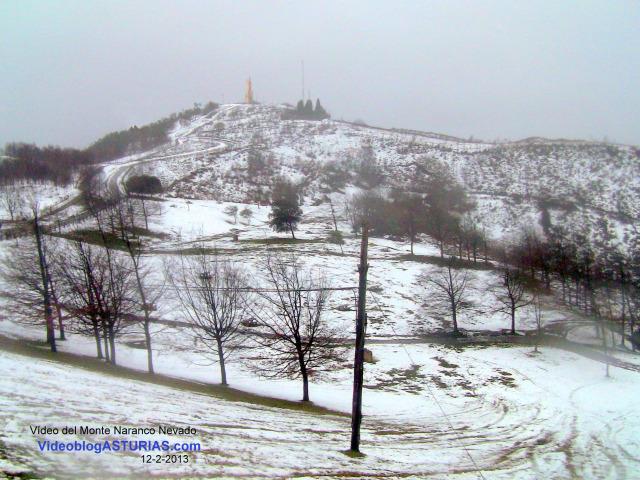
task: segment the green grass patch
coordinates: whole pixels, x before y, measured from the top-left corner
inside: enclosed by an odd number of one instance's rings
[[[139,237],[142,236],[161,239],[166,239],[170,238],[170,235],[165,233],[160,232],[156,232],[145,228],[139,227],[135,227],[130,229],[129,228],[129,232],[134,235]]]
[[[421,263],[425,263],[437,265],[441,267],[446,267],[450,261],[449,257],[442,258],[434,255],[418,255],[404,254],[396,257],[397,260],[406,261],[412,261]],[[486,263],[481,260],[475,262],[464,259],[461,259],[456,257],[451,264],[453,268],[462,268],[476,270],[493,270],[496,268],[490,263]]]
[[[158,249],[150,250],[149,253],[161,255],[199,255],[203,253],[207,255],[231,255],[240,253],[244,253],[256,250],[255,248],[247,248],[237,249],[206,247],[204,248],[192,247],[181,249]]]
[[[97,230],[81,229],[82,230],[77,230],[67,233],[53,233],[52,235],[71,240],[100,246],[115,249],[126,251],[126,244],[121,238],[111,233],[105,232],[104,239],[101,233]]]
[[[282,245],[301,244],[305,244],[322,243],[326,240],[320,239],[302,239],[286,238],[282,238],[274,237],[276,238],[256,239],[242,239],[239,241],[240,243],[260,245]]]
[[[365,458],[366,456],[365,454],[351,450],[342,450],[341,453],[351,458]]]
[[[103,237],[99,230],[87,229],[81,229],[65,233],[52,233],[53,236],[75,241],[80,241],[84,243],[126,251],[126,243],[119,236],[109,232],[105,232]],[[136,238],[145,237],[163,239],[169,238],[169,235],[160,232],[156,232],[143,228],[135,227],[129,231]]]

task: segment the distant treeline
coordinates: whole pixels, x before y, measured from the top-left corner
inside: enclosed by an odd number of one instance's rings
[[[23,181],[51,182],[57,185],[66,185],[74,181],[74,176],[81,168],[95,163],[114,159],[132,153],[152,148],[168,141],[168,133],[177,121],[192,119],[196,115],[208,114],[219,107],[215,102],[209,102],[203,106],[196,104],[192,108],[171,115],[153,123],[139,127],[135,125],[127,130],[109,133],[84,150],[53,146],[39,147],[35,144],[17,143],[8,143],[4,149],[4,157],[0,162],[0,184],[8,184]]]
[[[143,151],[161,145],[169,140],[168,133],[178,120],[191,120],[194,116],[207,114],[217,109],[219,105],[213,102],[209,102],[203,106],[195,104],[193,108],[176,113],[152,123],[141,127],[134,126],[126,130],[109,133],[91,145],[89,149],[98,161],[110,160],[138,151]]]
[[[26,181],[51,182],[57,185],[67,185],[73,180],[73,173],[82,166],[92,163],[94,158],[92,152],[88,150],[79,150],[71,148],[62,148],[54,146],[39,147],[34,144],[18,143],[8,143],[4,149],[5,158],[0,164],[0,182],[4,184],[14,183],[18,181]]]

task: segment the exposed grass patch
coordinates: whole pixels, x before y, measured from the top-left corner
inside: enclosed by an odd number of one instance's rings
[[[99,230],[87,229],[80,229],[66,233],[52,233],[52,235],[74,241],[82,241],[80,242],[121,250],[126,250],[126,244],[120,237],[110,232],[105,232],[103,237]],[[146,237],[162,239],[166,239],[170,236],[160,232],[156,232],[143,228],[135,227],[129,231],[133,235],[137,237]]]
[[[516,387],[517,385],[511,373],[507,372],[503,370],[497,370],[498,376],[493,377],[488,380],[498,382],[507,387],[512,388]]]
[[[218,254],[223,255],[230,255],[248,252],[257,250],[253,248],[233,249],[213,247],[200,248],[196,247],[188,247],[190,248],[178,249],[155,249],[148,252],[151,253],[161,255],[198,255],[203,253],[207,255],[214,255]]]
[[[365,458],[366,456],[365,454],[351,450],[342,450],[341,453],[351,458]]]
[[[162,232],[158,232],[150,230],[146,228],[139,227],[135,227],[128,230],[135,236],[144,236],[152,238],[165,239],[170,238],[170,235]]]
[[[441,367],[450,369],[454,369],[458,367],[458,365],[457,364],[449,363],[446,359],[439,357],[433,357],[437,360]]]
[[[67,233],[52,233],[52,235],[74,241],[80,241],[84,243],[121,250],[126,250],[125,242],[117,236],[111,233],[105,232],[104,238],[98,230],[80,229],[82,230],[77,230]]]
[[[420,366],[416,365],[412,365],[411,367],[404,369],[393,368],[386,372],[387,378],[381,379],[377,379],[376,383],[370,383],[365,385],[365,388],[375,390],[391,390],[398,389],[409,393],[418,394],[423,390],[422,384],[427,377],[419,372]]]
[[[415,262],[433,264],[442,267],[446,267],[450,261],[449,257],[442,258],[434,255],[419,255],[403,254],[396,257],[397,260],[404,261],[413,261]],[[474,270],[493,270],[496,268],[490,263],[485,263],[482,261],[475,262],[464,259],[456,258],[452,260],[452,268],[462,268]]]
[[[257,239],[243,239],[239,240],[240,243],[244,243],[260,245],[280,245],[299,244],[322,243],[326,241],[322,239],[305,239],[283,238],[279,238],[275,238]]]

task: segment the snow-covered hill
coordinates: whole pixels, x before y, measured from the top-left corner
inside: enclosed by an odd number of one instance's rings
[[[159,175],[170,196],[252,203],[267,202],[274,176],[283,175],[303,183],[308,201],[320,203],[327,193],[353,191],[351,187],[363,185],[354,168],[367,154],[382,176],[381,187],[415,188],[431,169],[445,166],[465,187],[476,205],[471,215],[494,239],[517,233],[523,225],[538,225],[544,209],[554,225],[563,224],[568,230],[583,233],[595,243],[606,242],[612,245],[628,245],[636,231],[640,217],[640,151],[635,147],[582,141],[531,139],[517,142],[497,144],[462,140],[442,135],[371,127],[333,120],[313,121],[280,119],[285,106],[236,104],[221,106],[217,111],[177,127],[171,134],[172,143],[149,153],[149,157],[159,159],[144,164],[144,172]],[[227,146],[222,154],[219,150],[220,142]]]

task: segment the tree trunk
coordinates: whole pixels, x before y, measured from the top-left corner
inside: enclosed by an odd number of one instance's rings
[[[459,333],[457,321],[457,314],[455,302],[452,300],[451,302],[452,314],[453,328],[454,334],[458,334]]]
[[[47,270],[46,260],[44,256],[44,252],[38,218],[36,213],[33,224],[36,239],[37,251],[43,289],[43,297],[45,321],[46,325],[47,343],[49,343],[52,352],[57,352],[57,348],[56,343],[51,304],[49,284]]]
[[[59,340],[65,340],[65,333],[62,316],[61,308],[55,291],[52,283],[50,282],[52,300],[56,310],[56,316],[58,320],[59,334]]]
[[[515,314],[516,310],[515,306],[512,305],[511,308],[511,334],[514,335],[516,334],[515,327]]]
[[[623,280],[621,287],[621,304],[622,308],[621,313],[621,340],[620,344],[623,348],[625,345],[625,336],[624,338],[625,330],[625,325],[626,321],[625,314],[626,298],[625,284]]]
[[[226,374],[226,369],[224,356],[223,345],[221,341],[217,339],[218,350],[218,354],[220,367],[221,379],[221,385],[228,386]]]
[[[143,308],[144,316],[144,321],[143,325],[145,338],[145,343],[147,351],[148,368],[148,372],[154,374],[151,337],[150,332],[150,316],[149,311],[150,305],[147,304],[146,297],[142,280],[140,277],[139,258],[137,260],[130,243],[128,243],[128,250],[134,269],[138,291]]]
[[[606,377],[608,378],[610,375],[610,371],[608,353],[608,349],[606,337],[606,333],[604,324],[603,322],[601,326],[602,330],[602,333],[603,349],[605,357],[606,363]]]
[[[153,374],[154,372],[151,341],[150,328],[150,324],[148,320],[145,320],[144,324],[144,328],[145,340],[147,350],[148,368],[148,372]]]
[[[308,372],[304,361],[302,352],[298,352],[300,371],[303,381],[303,396],[302,401],[309,401],[308,380]]]
[[[304,372],[303,373],[303,397],[302,401],[309,401],[308,377],[308,375],[305,368]]]
[[[414,254],[414,237],[410,235],[410,252],[413,257]]]
[[[96,341],[97,357],[98,359],[102,359],[103,357],[101,342],[97,321],[96,321],[94,322],[93,323],[93,328],[95,340]]]
[[[108,362],[112,361],[111,360],[111,357],[109,347],[108,333],[106,325],[103,324],[103,337],[104,345],[105,357]]]
[[[58,319],[59,333],[59,339],[62,340],[66,340],[64,327],[63,320],[61,313],[61,310],[58,304],[56,302],[57,315]]]
[[[141,201],[143,213],[145,224],[145,229],[147,230],[149,229],[148,224],[148,217],[144,200],[144,198],[141,198]]]
[[[294,232],[294,230],[292,224],[289,224],[290,231],[292,235],[293,240],[294,239],[296,238]]]
[[[112,325],[110,325],[109,328],[109,343],[111,352],[111,356],[110,360],[113,365],[116,365],[116,359],[115,340],[115,336],[114,329]]]

